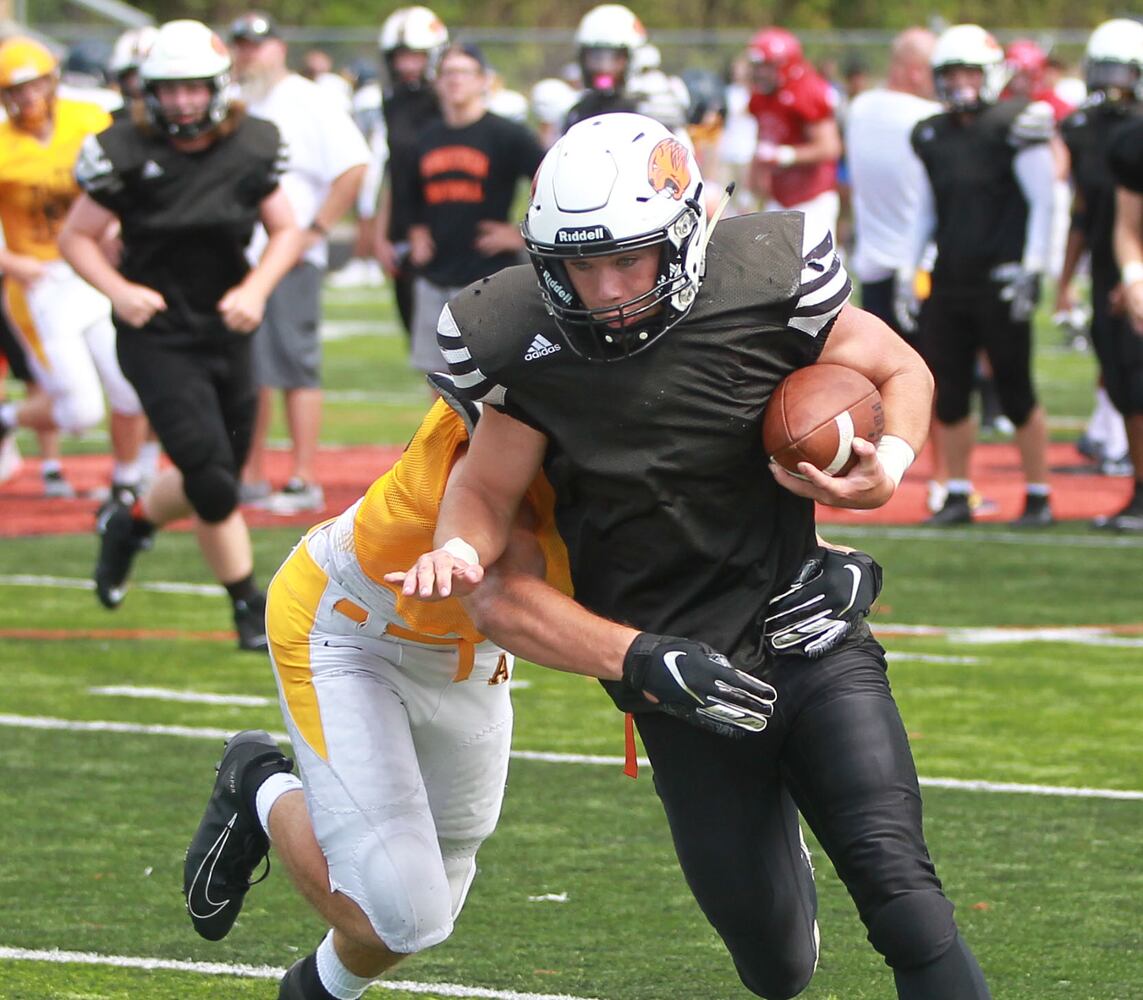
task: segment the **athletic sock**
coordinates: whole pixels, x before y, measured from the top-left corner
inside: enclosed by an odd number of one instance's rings
[[[339,999],[326,989],[319,978],[317,968],[316,953],[312,953],[303,959],[297,968],[297,984],[301,989],[308,1000],[337,1000]]]
[[[0,434],[3,434],[15,428],[17,423],[17,405],[11,402],[0,403]]]
[[[139,485],[141,479],[138,461],[131,462],[114,462],[112,473],[112,483],[117,486],[123,486],[135,488]]]
[[[226,589],[233,603],[242,601],[248,604],[254,604],[262,595],[255,582],[254,572],[252,572],[245,577],[233,583],[225,584]]]
[[[1045,483],[1026,483],[1026,496],[1048,497],[1051,492],[1051,488],[1049,484]]]
[[[258,786],[254,799],[255,812],[262,828],[269,837],[270,835],[269,819],[271,810],[279,798],[288,792],[302,789],[302,783],[296,774],[280,772],[273,773]]]
[[[337,954],[333,942],[333,931],[330,930],[315,952],[318,977],[321,985],[334,1000],[358,1000],[373,980],[355,975],[344,966]]]
[[[973,488],[971,480],[963,479],[951,479],[947,481],[946,486],[949,494],[954,494],[967,496],[973,492]]]
[[[62,462],[58,459],[43,459],[41,463],[41,475],[46,476],[62,473]]]

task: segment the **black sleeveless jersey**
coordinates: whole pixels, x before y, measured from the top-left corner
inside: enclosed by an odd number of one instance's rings
[[[946,112],[917,123],[912,134],[912,143],[927,172],[935,200],[937,223],[935,238],[938,254],[933,280],[954,283],[984,280],[996,264],[1022,260],[1029,208],[1013,169],[1013,159],[1027,143],[1012,126],[1028,104],[1027,100],[1005,100],[974,114]]]
[[[77,179],[87,194],[118,217],[122,228],[123,253],[119,268],[126,279],[161,291],[168,309],[155,315],[145,329],[148,335],[159,334],[191,343],[204,338],[245,336],[227,330],[216,308],[223,295],[243,280],[249,269],[245,251],[260,217],[261,202],[276,189],[286,159],[278,130],[271,122],[242,116],[235,129],[201,152],[187,153],[175,149],[162,135],[145,133],[129,120],[116,122],[86,142],[76,166]],[[136,329],[117,322],[120,332],[135,334]]]
[[[577,601],[600,614],[650,632],[682,635],[706,641],[747,670],[762,665],[761,618],[768,599],[793,576],[815,539],[813,504],[779,487],[769,472],[761,440],[762,412],[776,384],[793,370],[817,360],[835,316],[848,298],[850,285],[827,232],[803,238],[802,213],[766,213],[727,220],[720,225],[709,247],[706,276],[694,306],[683,321],[639,353],[611,362],[587,362],[573,351],[544,309],[532,267],[513,267],[462,291],[442,313],[438,337],[460,392],[499,408],[543,432],[550,441],[545,469],[557,495],[557,523],[568,550]]]
[[[1059,129],[1070,153],[1071,174],[1076,194],[1072,225],[1083,233],[1086,245],[1090,252],[1093,277],[1102,287],[1109,288],[1119,281],[1112,243],[1115,211],[1115,182],[1109,162],[1109,149],[1116,134],[1129,123],[1140,120],[1141,110],[1136,106],[1117,103],[1093,103],[1079,108],[1063,120]]]

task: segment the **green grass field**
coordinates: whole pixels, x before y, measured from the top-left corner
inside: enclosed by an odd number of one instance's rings
[[[874,622],[891,654],[891,676],[925,785],[926,834],[965,933],[1002,1000],[1137,1000],[1143,996],[1143,607],[1140,595],[1143,539],[1101,536],[1075,524],[1018,535],[996,526],[934,533],[920,528],[831,529],[830,536],[874,551],[887,570],[885,589]],[[0,646],[4,680],[0,698],[7,778],[0,786],[0,999],[5,1000],[210,1000],[276,996],[276,972],[314,947],[323,930],[278,869],[250,894],[235,931],[215,945],[193,934],[180,894],[182,854],[208,794],[224,733],[255,726],[282,732],[268,665],[207,634],[227,627],[227,614],[189,534],[170,532],[140,564],[133,591],[114,617],[101,609],[85,586],[95,550],[90,535],[0,540]],[[748,996],[680,877],[647,768],[634,783],[621,775],[622,719],[594,682],[521,664],[516,683],[516,751],[567,755],[554,761],[525,755],[514,758],[501,826],[479,855],[480,872],[453,938],[398,968],[389,990],[408,997],[595,998],[602,1000],[731,1000]],[[410,372],[384,294],[331,294],[327,312],[340,336],[327,342],[328,443],[401,443],[416,424],[427,397]],[[816,851],[823,945],[808,1000],[879,1000],[893,997],[891,976],[871,948],[829,863]],[[1054,348],[1054,335],[1044,330],[1037,368],[1057,435],[1072,437],[1090,408],[1091,359]],[[267,578],[298,537],[296,528],[256,532],[258,575]],[[83,634],[111,628],[177,631],[185,638],[120,640]],[[224,696],[213,701],[174,699],[191,693]]]

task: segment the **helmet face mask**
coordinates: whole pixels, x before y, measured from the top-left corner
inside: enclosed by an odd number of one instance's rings
[[[619,4],[602,4],[591,9],[582,17],[575,34],[579,65],[584,86],[590,89],[613,93],[622,92],[636,52],[647,44],[647,33],[640,19],[628,8]]]
[[[548,152],[537,174],[532,198],[523,228],[525,244],[537,274],[545,307],[573,350],[589,360],[614,360],[633,355],[651,344],[686,316],[696,299],[705,268],[706,218],[702,202],[702,179],[692,155],[664,126],[641,115],[615,113],[579,122]],[[655,277],[625,301],[590,308],[577,293],[570,262],[636,252],[658,247]]]

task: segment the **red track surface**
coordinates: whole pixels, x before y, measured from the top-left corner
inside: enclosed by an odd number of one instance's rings
[[[27,459],[20,474],[0,486],[0,537],[91,532],[97,503],[91,499],[47,500],[42,497],[38,460]],[[326,498],[326,509],[285,518],[249,508],[246,513],[251,526],[292,525],[303,527],[338,513],[355,500],[400,455],[400,446],[326,449],[319,456],[317,467]],[[1131,490],[1131,479],[1097,476],[1071,444],[1058,444],[1051,447],[1053,506],[1058,519],[1081,520],[1115,512],[1127,503]],[[1023,487],[1016,448],[1009,444],[979,445],[975,452],[972,473],[977,490],[996,504],[995,512],[979,517],[982,522],[1002,522],[1017,517],[1023,508]],[[926,518],[925,496],[929,467],[928,453],[923,453],[890,503],[876,511],[854,511],[819,508],[819,520],[823,523],[915,525]],[[106,456],[78,456],[64,459],[65,474],[81,494],[107,485],[111,462]],[[268,458],[272,480],[280,484],[289,472],[287,455],[271,452]]]

